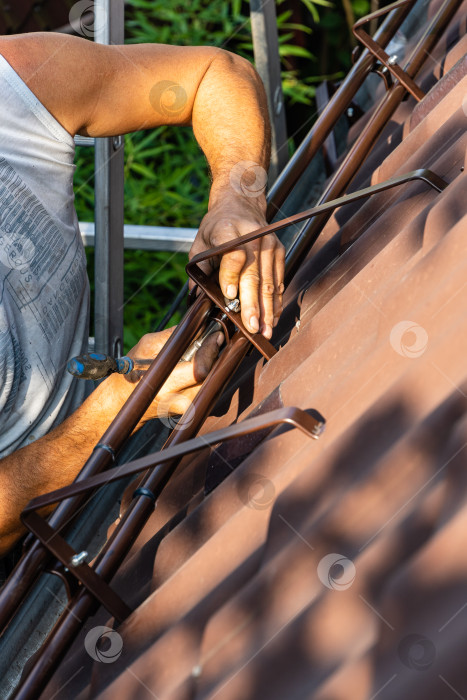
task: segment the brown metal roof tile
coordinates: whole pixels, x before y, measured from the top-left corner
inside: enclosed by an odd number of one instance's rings
[[[465,464],[467,389],[467,297],[467,197],[465,173],[467,119],[464,41],[453,47],[447,38],[450,72],[413,112],[413,100],[401,106],[355,183],[381,182],[397,173],[428,166],[450,184],[441,194],[418,182],[379,195],[347,211],[343,206],[327,224],[319,244],[308,257],[287,291],[287,307],[275,337],[284,347],[267,363],[247,359],[222,404],[204,424],[205,432],[248,416],[263,400],[319,410],[326,419],[326,433],[316,442],[282,427],[260,443],[252,442],[245,457],[238,445],[219,453],[237,465],[204,493],[206,474],[223,460],[203,455],[183,462],[112,585],[126,599],[145,600],[118,629],[124,652],[116,663],[95,663],[91,677],[81,635],[42,697],[49,697],[82,666],[87,670],[67,687],[81,698],[157,697],[161,700],[214,700],[308,698],[315,700],[446,699],[467,694],[464,658],[466,564],[462,554],[467,513]],[[432,80],[433,67],[428,66],[422,83]],[[102,610],[94,624],[104,624]]]

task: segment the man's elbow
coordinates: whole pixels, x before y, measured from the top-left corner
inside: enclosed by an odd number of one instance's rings
[[[213,62],[222,67],[226,71],[239,77],[249,81],[262,92],[264,91],[264,87],[261,78],[253,65],[245,58],[239,55],[220,48],[215,48]]]

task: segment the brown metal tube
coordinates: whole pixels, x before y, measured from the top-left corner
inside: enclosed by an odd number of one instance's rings
[[[364,128],[320,198],[318,204],[322,204],[339,196],[349,185],[365,158],[372,149],[382,130],[397,108],[407,93],[403,85],[396,82],[386,94],[369,122]],[[404,69],[412,79],[415,76],[459,7],[463,0],[452,0],[444,3],[429,24],[407,62]],[[286,286],[293,277],[303,260],[304,255],[310,250],[330,216],[329,212],[313,218],[305,225],[303,230],[287,254],[286,275]]]
[[[349,72],[288,163],[274,183],[268,195],[267,221],[271,221],[277,213],[296,183],[331,132],[342,113],[348,107],[356,93],[374,66],[375,60],[373,55],[366,49]],[[400,0],[383,10],[391,12],[375,34],[374,39],[378,44],[384,48],[400,26],[414,4],[414,0]]]
[[[172,334],[152,365],[140,381],[119,413],[101,438],[100,443],[107,445],[116,453],[128,438],[180,357],[189,345],[204,322],[205,317],[212,305],[209,299],[202,295],[195,302]],[[4,629],[50,558],[49,554],[37,539],[19,562],[0,592],[0,630]],[[67,524],[86,497],[80,496],[61,503],[50,518],[49,523],[57,532]],[[106,449],[98,449],[92,453],[77,478],[78,481],[100,472],[112,464],[111,452]]]

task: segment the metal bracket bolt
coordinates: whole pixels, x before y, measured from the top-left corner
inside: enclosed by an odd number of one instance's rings
[[[240,303],[239,299],[233,299],[235,300],[230,300],[226,305],[225,309],[228,311],[237,312],[240,310]]]
[[[73,556],[70,561],[69,566],[71,568],[75,568],[79,566],[85,562],[88,556],[88,552],[83,550],[79,553]]]

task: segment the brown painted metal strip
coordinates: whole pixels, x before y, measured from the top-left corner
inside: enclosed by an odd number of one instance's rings
[[[35,512],[30,511],[22,517],[23,522],[28,528],[42,543],[86,588],[120,623],[131,614],[132,610],[110,587],[102,578],[98,576],[90,566],[84,562],[75,567],[71,565],[72,558],[77,554],[69,544],[42,518]]]
[[[197,280],[202,278],[194,271],[199,263],[209,259],[232,251],[240,246],[264,236],[323,213],[329,212],[339,207],[376,194],[411,181],[422,180],[439,192],[443,191],[448,185],[443,179],[428,169],[419,169],[402,175],[396,176],[380,183],[320,204],[309,209],[253,231],[234,240],[225,243],[194,256],[186,266],[187,273],[207,295],[208,291]],[[240,327],[234,313],[233,318],[229,316],[242,333],[246,333]]]
[[[255,347],[256,347],[266,360],[270,360],[277,352],[273,345],[260,333],[252,334],[247,330],[242,321],[240,312],[235,312],[229,309],[225,304],[224,298],[218,285],[214,280],[203,272],[197,265],[190,267],[191,272],[190,277],[195,281],[198,286],[223,312],[234,324],[237,328],[249,341]]]
[[[29,514],[43,507],[89,491],[103,485],[157,466],[191,453],[199,451],[209,446],[240,437],[284,423],[289,424],[315,439],[319,438],[324,428],[324,422],[317,419],[299,408],[285,407],[267,413],[192,439],[158,452],[119,466],[97,475],[88,478],[31,500],[21,514],[21,518],[26,527],[32,531]],[[68,566],[67,561],[60,557],[60,561]],[[49,528],[50,533],[54,533],[53,529]]]
[[[359,42],[365,46],[366,49],[376,57],[417,101],[421,101],[425,95],[412,78],[396,63],[391,61],[390,57],[384,50],[362,27],[366,24],[386,13],[389,9],[401,6],[406,4],[409,0],[401,0],[393,5],[374,12],[364,17],[356,22],[352,29],[353,33]]]

